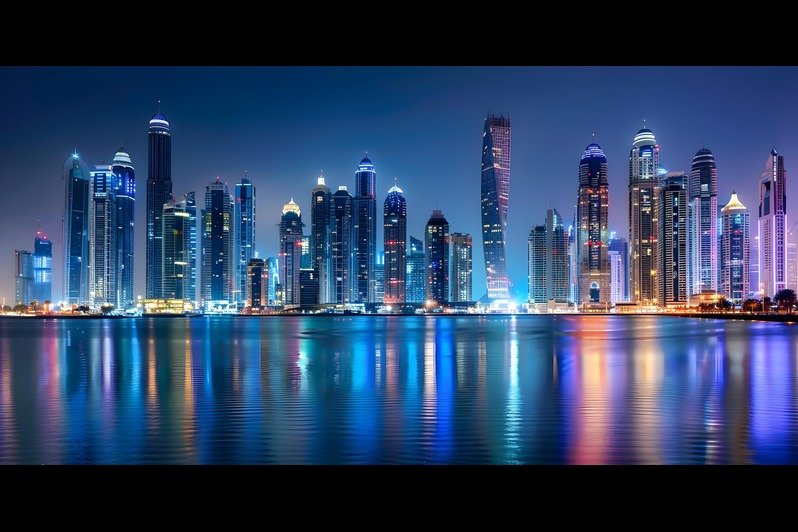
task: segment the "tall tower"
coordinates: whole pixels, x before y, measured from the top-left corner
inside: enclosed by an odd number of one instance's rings
[[[435,209],[425,227],[426,269],[426,299],[434,304],[440,305],[449,302],[449,225],[441,210]]]
[[[610,235],[609,253],[615,253],[617,257],[615,269],[617,270],[617,276],[611,273],[612,279],[611,283],[616,283],[617,289],[612,289],[616,296],[616,301],[613,303],[622,302],[629,302],[629,253],[627,239],[615,236],[614,230]],[[613,259],[610,257],[611,269],[613,268],[612,263]]]
[[[332,198],[333,215],[331,237],[331,261],[332,267],[330,301],[332,303],[343,304],[352,302],[353,279],[354,275],[353,244],[352,197],[347,190],[346,186],[340,186]]]
[[[40,228],[38,228],[34,242],[33,263],[33,275],[32,298],[42,304],[47,300],[52,300],[52,243]]]
[[[311,260],[311,268],[316,269],[318,273],[319,285],[319,303],[331,303],[332,286],[331,241],[332,219],[332,193],[326,185],[324,176],[318,176],[317,185],[312,189],[311,206],[311,229],[310,238]]]
[[[424,242],[409,235],[409,243],[407,253],[406,280],[406,302],[411,303],[421,303],[425,302],[426,280],[425,261]]]
[[[610,269],[608,253],[609,238],[608,227],[608,174],[606,158],[599,144],[591,143],[585,150],[579,163],[579,179],[577,211],[577,243],[579,287],[578,296],[580,305],[592,303],[610,303]]]
[[[253,258],[249,260],[247,267],[247,276],[245,300],[245,306],[255,309],[259,309],[267,306],[268,296],[268,268],[264,259],[258,258]]]
[[[759,196],[760,200],[758,225],[759,245],[759,280],[760,288],[764,290],[763,296],[772,298],[781,290],[786,288],[786,247],[785,243],[786,229],[786,172],[784,164],[784,156],[779,154],[774,146],[767,160],[765,169],[761,177],[759,187]]]
[[[117,288],[116,303],[117,307],[122,308],[132,304],[135,298],[134,291],[134,244],[135,180],[135,174],[131,159],[124,147],[120,147],[113,159],[111,169],[114,181],[117,213],[116,217],[117,235],[116,239],[117,251]]]
[[[146,229],[146,298],[161,298],[162,280],[162,274],[160,269],[162,262],[163,239],[161,221],[163,205],[171,199],[172,195],[171,162],[171,139],[170,124],[161,113],[160,102],[158,112],[152,117],[149,123],[148,142],[148,176],[147,180]]]
[[[355,291],[353,295],[353,301],[363,303],[374,302],[374,271],[376,256],[376,175],[373,163],[365,156],[361,161],[355,174],[355,193],[353,200],[354,250],[355,262]]]
[[[672,172],[666,174],[662,181],[660,189],[660,196],[657,202],[660,235],[658,257],[659,302],[661,306],[685,306],[688,302],[687,279],[688,233],[687,229],[688,221],[687,205],[688,187],[688,178],[684,172]]]
[[[657,251],[658,223],[656,202],[659,195],[659,149],[653,131],[644,127],[635,135],[629,159],[629,229],[630,263],[630,301],[645,304],[657,304]]]
[[[472,287],[472,238],[471,234],[465,233],[452,233],[450,238],[451,256],[451,278],[450,301],[457,302],[469,302],[473,300]]]
[[[384,269],[384,304],[400,304],[406,301],[406,281],[407,213],[406,200],[402,190],[395,185],[389,189],[384,205],[384,250],[385,254]]]
[[[91,218],[89,231],[90,253],[90,301],[96,305],[117,303],[118,250],[117,240],[119,236],[117,217],[118,212],[116,198],[117,189],[114,176],[110,166],[106,164],[96,164],[94,170],[90,172],[92,196]]]
[[[162,230],[163,236],[162,294],[164,298],[175,299],[182,299],[186,301],[196,301],[196,246],[197,242],[195,193],[191,191],[179,200],[173,198],[163,206]]]
[[[749,213],[746,207],[739,200],[735,192],[733,192],[730,200],[722,209],[722,266],[721,285],[720,290],[728,299],[741,302],[749,296],[749,250],[750,246],[749,221]]]
[[[26,305],[33,299],[33,281],[34,277],[33,268],[33,256],[31,252],[27,250],[15,250],[15,303]]]
[[[205,197],[205,207],[202,211],[202,289],[201,300],[206,301],[232,300],[233,274],[234,259],[232,251],[233,237],[233,203],[226,184],[218,176],[214,182],[206,186]]]
[[[301,209],[292,199],[283,206],[279,233],[280,239],[279,243],[280,277],[282,283],[283,297],[283,304],[287,306],[301,304],[300,289],[300,277],[303,228],[301,217]]]
[[[482,148],[481,181],[481,202],[483,251],[486,271],[487,295],[490,299],[509,298],[509,284],[506,266],[506,226],[509,197],[509,191],[511,151],[511,133],[509,117],[489,115],[485,119]]]
[[[88,174],[79,156],[74,152],[64,164],[65,199],[64,222],[64,300],[70,304],[77,304],[89,302],[88,278],[89,262],[89,198],[90,190]]]
[[[247,272],[248,264],[253,255],[255,247],[255,237],[256,191],[254,185],[245,177],[235,185],[234,210],[233,218],[234,230],[234,237],[233,252],[235,264],[234,269],[234,301],[244,304],[246,298],[247,282]]]
[[[547,303],[550,299],[560,303],[568,302],[569,297],[569,279],[568,236],[564,229],[563,221],[561,216],[556,209],[548,209],[545,224],[533,227],[528,238],[528,302],[533,303]]]
[[[718,247],[717,206],[717,171],[714,156],[709,149],[702,148],[694,155],[688,186],[689,201],[688,214],[688,252],[689,260],[688,271],[689,295],[698,294],[705,290],[717,291],[718,267],[719,252]]]

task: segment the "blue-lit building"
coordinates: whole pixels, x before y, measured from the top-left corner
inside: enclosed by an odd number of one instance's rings
[[[355,284],[354,280],[353,223],[352,209],[354,200],[347,190],[346,186],[341,186],[333,195],[332,200],[333,215],[331,237],[331,252],[332,272],[330,302],[341,304],[353,302],[352,296]]]
[[[352,200],[353,237],[354,267],[354,289],[352,295],[352,301],[358,303],[368,303],[375,302],[375,281],[374,272],[376,256],[376,240],[377,236],[376,221],[376,174],[373,163],[365,156],[359,163],[355,176],[355,194]]]
[[[406,279],[406,302],[411,303],[424,303],[426,295],[426,270],[424,246],[424,242],[409,235],[409,244],[407,252]]]
[[[749,213],[745,205],[740,202],[735,191],[733,192],[729,201],[721,210],[722,229],[720,266],[721,272],[721,281],[720,292],[730,300],[740,303],[747,298],[750,291],[749,280],[749,258],[750,242]]]
[[[406,201],[403,191],[395,184],[389,191],[384,203],[384,249],[385,259],[383,269],[383,301],[387,304],[399,304],[404,303],[406,299],[407,241],[407,210]]]
[[[149,120],[148,143],[148,168],[146,210],[146,298],[162,298],[162,266],[163,236],[161,232],[163,226],[161,221],[163,205],[171,199],[172,195],[171,162],[171,137],[170,124],[161,113],[159,101],[159,111]]]
[[[15,250],[15,304],[22,304],[27,305],[33,298],[33,282],[34,278],[33,267],[33,256],[31,252],[27,250]]]
[[[311,226],[310,237],[311,267],[318,271],[319,287],[319,303],[327,303],[331,301],[332,285],[331,239],[332,225],[332,193],[325,183],[324,177],[319,175],[316,186],[312,189],[311,208]]]
[[[233,243],[233,202],[226,185],[218,176],[215,181],[206,187],[205,198],[205,207],[202,211],[202,281],[201,300],[206,301],[232,301],[232,293],[234,276],[233,271],[234,260],[232,247]]]
[[[197,213],[195,195],[193,191],[185,195],[179,200],[174,198],[163,205],[162,229],[163,239],[162,294],[165,299],[182,299],[186,301],[196,301],[197,243]]]
[[[133,290],[134,282],[134,232],[135,194],[136,190],[135,181],[135,174],[131,159],[124,147],[120,147],[113,159],[111,169],[114,179],[116,202],[116,218],[117,234],[116,238],[117,252],[117,278],[116,287],[117,293],[115,303],[116,307],[125,307],[134,303],[135,297]]]
[[[70,304],[88,303],[89,299],[89,201],[90,190],[89,177],[83,163],[76,153],[68,158],[64,165],[65,199],[64,222],[64,301]]]
[[[247,269],[250,260],[253,256],[255,247],[256,193],[254,185],[245,177],[235,185],[234,208],[234,239],[233,252],[236,262],[234,272],[235,276],[234,287],[235,292],[233,300],[242,304],[245,302],[247,290]]]
[[[269,297],[269,270],[264,259],[258,258],[253,258],[249,260],[247,267],[247,279],[245,297],[245,306],[254,309],[259,309],[267,306]]]
[[[375,266],[375,299],[380,302],[383,302],[385,297],[385,251],[378,251]]]
[[[301,218],[301,209],[292,199],[283,206],[279,232],[279,267],[282,290],[283,305],[293,305],[297,306],[301,304],[301,290],[300,277],[303,229],[304,225]]]
[[[451,286],[450,291],[450,301],[455,302],[469,302],[473,300],[472,293],[472,238],[470,234],[466,233],[452,233],[450,239],[451,258],[450,263],[451,274],[450,275]]]
[[[509,117],[488,115],[485,119],[482,148],[481,179],[481,205],[483,250],[486,272],[487,293],[488,299],[505,299],[509,297],[509,283],[506,264],[506,228],[509,199],[511,129]]]
[[[33,276],[32,299],[36,300],[41,304],[48,300],[52,301],[52,244],[40,228],[38,228],[34,242],[33,265]]]
[[[425,227],[426,269],[426,300],[432,304],[439,305],[447,303],[449,299],[449,225],[441,210],[435,209]]]
[[[277,304],[276,297],[278,284],[280,283],[279,276],[279,262],[277,258],[278,257],[270,256],[265,259],[268,275],[268,282],[267,297],[268,305],[272,306]]]
[[[90,286],[89,293],[90,301],[95,305],[111,304],[117,306],[117,280],[118,252],[117,241],[119,234],[117,220],[116,187],[114,175],[110,165],[102,163],[96,165],[94,170],[90,172],[92,204],[89,231],[90,253],[90,268],[89,272]]]

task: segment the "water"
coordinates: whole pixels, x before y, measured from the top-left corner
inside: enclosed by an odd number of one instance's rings
[[[163,318],[66,320],[0,319],[0,464],[453,464],[798,463],[798,326],[775,323],[637,316],[347,317],[235,317],[172,319]]]

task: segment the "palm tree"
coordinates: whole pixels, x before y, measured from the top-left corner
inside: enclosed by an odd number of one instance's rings
[[[792,309],[796,302],[796,296],[795,292],[791,289],[782,289],[775,295],[774,300],[779,303],[779,308],[787,307],[786,308],[791,315]]]

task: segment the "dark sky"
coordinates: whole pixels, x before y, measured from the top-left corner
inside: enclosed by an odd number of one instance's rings
[[[196,190],[198,203],[204,203],[204,186],[220,175],[232,188],[246,170],[257,189],[257,249],[262,257],[276,253],[280,207],[292,197],[299,203],[309,228],[309,195],[321,168],[332,190],[343,184],[354,188],[354,170],[366,149],[377,170],[379,250],[382,246],[382,202],[395,177],[408,198],[408,233],[422,239],[424,226],[433,208],[442,208],[452,230],[474,235],[474,297],[484,295],[485,283],[480,228],[480,169],[483,120],[487,111],[509,114],[512,122],[512,160],[508,222],[508,269],[518,295],[526,298],[526,239],[532,225],[543,223],[546,209],[553,206],[569,221],[574,213],[579,158],[594,132],[608,159],[610,190],[610,227],[625,236],[628,229],[628,157],[632,140],[645,117],[661,148],[661,161],[668,170],[689,170],[693,154],[704,145],[714,152],[718,166],[720,206],[725,204],[734,188],[755,217],[758,179],[773,144],[784,154],[788,175],[788,224],[791,228],[796,185],[790,173],[798,154],[798,67],[88,67],[0,68],[0,89],[5,125],[0,133],[0,153],[8,165],[1,174],[0,217],[0,296],[13,300],[13,249],[32,249],[37,218],[54,244],[54,299],[60,299],[62,288],[62,215],[64,195],[60,168],[75,146],[87,165],[110,160],[122,141],[130,154],[137,177],[135,294],[144,294],[147,125],[159,99],[172,128],[174,194]]]

